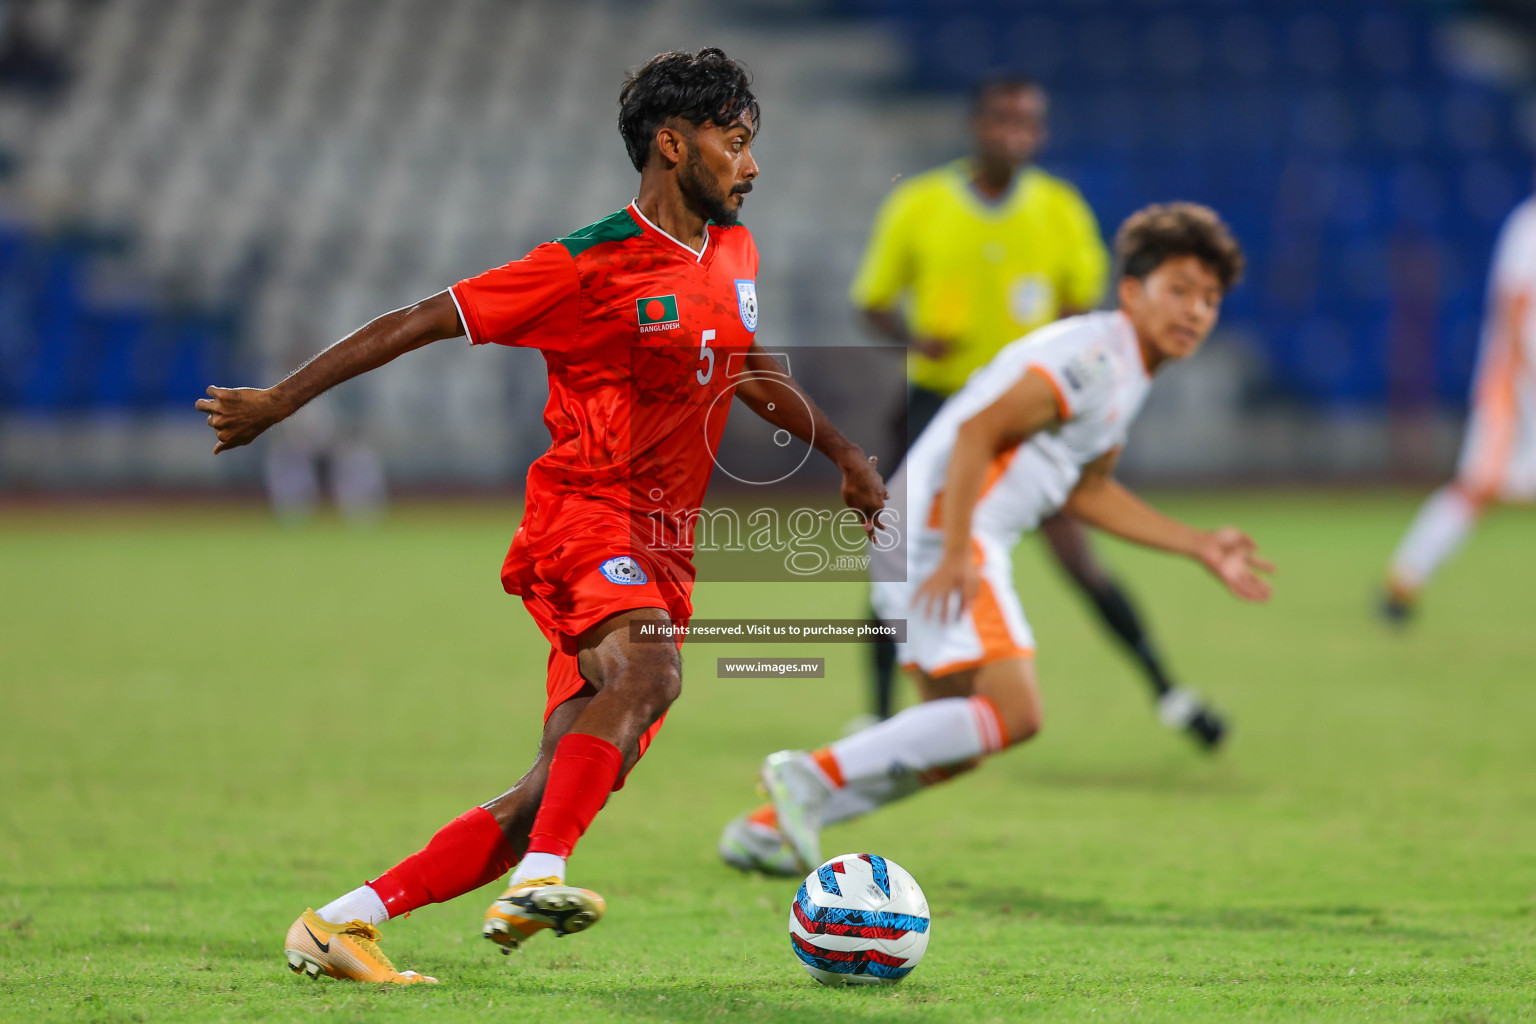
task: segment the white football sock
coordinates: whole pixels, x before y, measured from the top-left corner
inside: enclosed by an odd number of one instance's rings
[[[364,885],[325,905],[316,912],[321,919],[329,923],[341,925],[354,920],[360,920],[372,925],[381,924],[389,919],[388,911],[377,893],[369,885]]]
[[[919,775],[903,772],[846,781],[844,786],[834,790],[824,806],[821,819],[823,825],[844,821],[866,814],[885,804],[904,798],[927,786],[939,784],[978,766],[976,760],[969,759],[955,764],[935,766]]]
[[[984,697],[954,697],[930,701],[908,708],[891,718],[829,745],[845,782],[899,774],[919,774],[935,767],[954,764],[1001,749],[1003,740],[994,705]]]
[[[1394,581],[1415,591],[1425,586],[1437,570],[1464,542],[1477,518],[1478,509],[1454,486],[1446,486],[1438,490],[1426,500],[1392,558],[1391,571]]]
[[[913,793],[922,786],[947,779],[973,758],[1000,750],[1005,745],[1002,727],[992,702],[982,697],[952,697],[922,703],[828,746],[841,778],[828,778],[834,790],[822,814],[823,824],[846,820]]]
[[[526,854],[513,871],[509,884],[514,886],[526,880],[550,877],[555,877],[563,881],[566,873],[566,859],[549,853],[531,852]]]
[[[1002,724],[990,699],[955,697],[922,703],[803,757],[805,766],[830,790],[819,808],[818,822],[823,825],[849,820],[975,767],[975,759],[1006,747]]]

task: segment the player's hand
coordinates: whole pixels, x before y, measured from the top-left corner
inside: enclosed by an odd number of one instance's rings
[[[926,618],[937,617],[941,623],[950,621],[951,615],[957,620],[971,607],[981,582],[979,569],[970,557],[946,558],[932,575],[918,587],[913,598],[913,607]]]
[[[939,360],[945,357],[953,347],[952,343],[946,340],[932,337],[920,336],[913,336],[910,341],[910,346],[922,356],[931,360]]]
[[[1196,557],[1237,597],[1251,601],[1265,601],[1271,596],[1270,582],[1257,573],[1274,573],[1275,565],[1258,555],[1256,543],[1241,531],[1233,527],[1223,527],[1207,535]]]
[[[872,540],[875,528],[885,528],[878,521],[877,514],[884,506],[889,494],[877,470],[877,457],[871,456],[864,458],[861,453],[842,466],[843,475],[841,493],[845,505],[859,512],[863,518],[863,529]]]
[[[214,429],[217,439],[215,454],[250,443],[266,430],[286,417],[289,413],[280,404],[270,389],[246,388],[229,389],[209,386],[206,393],[209,397],[197,401],[194,408],[207,414],[207,423]]]

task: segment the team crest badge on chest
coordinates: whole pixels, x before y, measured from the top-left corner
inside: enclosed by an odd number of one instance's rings
[[[755,333],[758,323],[758,304],[754,280],[738,280],[734,281],[738,299],[739,314],[746,331]]]

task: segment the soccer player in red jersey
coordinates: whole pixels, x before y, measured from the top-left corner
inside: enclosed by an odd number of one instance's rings
[[[424,905],[451,900],[513,869],[508,888],[487,911],[482,933],[508,951],[542,929],[565,934],[587,929],[603,915],[598,894],[565,884],[566,860],[595,815],[648,747],[682,684],[677,645],[632,641],[630,623],[685,624],[691,614],[691,547],[648,544],[655,515],[682,516],[701,506],[725,418],[707,413],[729,391],[760,416],[814,446],[842,470],[842,499],[871,525],[887,494],[874,466],[755,343],[757,251],[737,214],[759,171],[751,151],[759,110],[744,68],[716,48],[659,54],[627,80],[620,95],[619,129],[641,178],[638,198],[624,209],[512,262],[368,323],[269,389],[211,387],[197,404],[218,436],[215,453],[245,445],[326,389],[426,344],[467,334],[469,342],[537,347],[548,364],[550,395],[543,415],[553,443],[528,471],[526,511],[501,570],[506,591],[520,596],[550,643],[544,733],[533,767],[509,791],[447,823],[422,849],[356,890],[294,921],[285,951],[294,972],[387,983],[431,981],[424,974],[397,971],[378,947],[378,924]]]

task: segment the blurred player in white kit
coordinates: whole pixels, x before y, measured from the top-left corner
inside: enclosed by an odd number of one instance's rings
[[[1233,527],[1204,531],[1159,514],[1114,480],[1111,471],[1158,369],[1195,353],[1216,324],[1222,299],[1241,274],[1242,252],[1220,219],[1206,207],[1177,203],[1146,208],[1126,220],[1117,237],[1119,309],[1062,319],[1006,346],[947,401],[920,436],[889,486],[906,542],[872,549],[874,583],[874,605],[883,621],[906,620],[908,634],[897,655],[913,677],[924,702],[816,751],[779,751],[766,759],[761,776],[771,802],[727,824],[718,850],[731,866],[778,875],[808,870],[819,863],[821,826],[859,815],[976,766],[983,758],[1031,738],[1042,724],[1032,634],[1013,584],[1011,553],[1022,535],[1059,510],[1127,540],[1195,559],[1241,599],[1265,601],[1270,593],[1253,541]]]
[[[1432,494],[1424,503],[1392,558],[1380,610],[1388,621],[1400,625],[1411,616],[1419,596],[1439,567],[1455,553],[1470,533],[1483,509],[1492,501],[1536,501],[1536,302],[1536,196],[1527,199],[1508,216],[1495,249],[1467,430],[1453,480]]]

